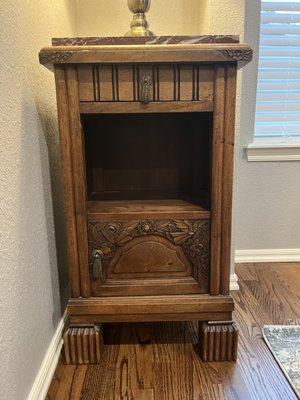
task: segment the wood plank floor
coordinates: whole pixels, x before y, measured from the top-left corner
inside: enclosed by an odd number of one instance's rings
[[[101,364],[96,366],[67,366],[60,362],[56,371],[47,396],[47,400],[215,400],[253,400],[291,400],[297,398],[263,341],[260,328],[265,324],[300,324],[300,264],[293,263],[281,264],[239,264],[236,269],[239,278],[240,292],[233,292],[236,308],[234,317],[240,331],[238,359],[237,363],[202,363],[195,353],[197,337],[195,323],[170,323],[113,325],[105,327],[106,344]]]

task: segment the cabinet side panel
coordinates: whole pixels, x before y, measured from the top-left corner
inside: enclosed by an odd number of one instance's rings
[[[69,108],[69,114],[71,138],[72,149],[74,189],[75,205],[76,216],[77,238],[78,255],[81,286],[81,297],[90,297],[90,286],[88,262],[87,226],[86,214],[86,180],[84,154],[84,149],[83,136],[79,110],[78,87],[77,72],[75,67],[68,66],[66,71],[68,92]]]
[[[231,255],[231,235],[232,213],[232,199],[233,177],[234,149],[235,123],[236,82],[237,67],[236,64],[230,64],[226,66],[226,79],[225,96],[226,94],[225,111],[224,140],[223,169],[223,182],[222,205],[222,236],[221,259],[221,294],[229,294],[230,267]]]
[[[216,66],[215,70],[214,101],[214,107],[212,149],[212,176],[211,197],[212,201],[211,208],[211,257],[210,280],[210,294],[217,295],[220,291],[220,269],[221,247],[221,238],[222,230],[221,226],[222,218],[222,185],[223,153],[224,131],[225,90],[225,66]]]
[[[73,183],[72,162],[71,140],[70,136],[69,113],[67,89],[65,73],[64,67],[60,66],[55,66],[55,74],[57,101],[58,117],[60,138],[62,179],[63,183],[64,197],[64,202],[66,221],[66,234],[70,283],[72,297],[80,297],[80,282],[78,260],[77,235],[75,213],[74,187]]]

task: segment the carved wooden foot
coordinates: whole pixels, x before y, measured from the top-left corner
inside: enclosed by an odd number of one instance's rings
[[[236,361],[237,357],[238,334],[238,330],[233,322],[199,322],[199,339],[200,355],[203,361]]]
[[[102,328],[99,326],[79,327],[74,326],[70,326],[65,332],[63,336],[64,344],[64,348],[63,350],[66,364],[95,364],[100,363],[101,351],[102,353],[103,339]]]

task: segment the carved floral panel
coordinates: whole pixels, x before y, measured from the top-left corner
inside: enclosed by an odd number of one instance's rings
[[[107,268],[118,249],[136,238],[151,236],[157,236],[169,240],[173,245],[180,246],[185,256],[190,263],[193,277],[198,281],[207,280],[209,275],[210,249],[210,224],[208,220],[132,220],[130,221],[94,222],[89,222],[88,226],[89,234],[89,243],[90,265],[92,270],[94,250],[100,250],[103,255],[102,265],[104,272]]]

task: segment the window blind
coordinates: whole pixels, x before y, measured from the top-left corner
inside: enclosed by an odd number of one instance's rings
[[[281,137],[300,136],[300,0],[296,1],[280,0],[274,1],[262,0],[261,19],[260,47],[256,112],[255,127],[255,136]]]

